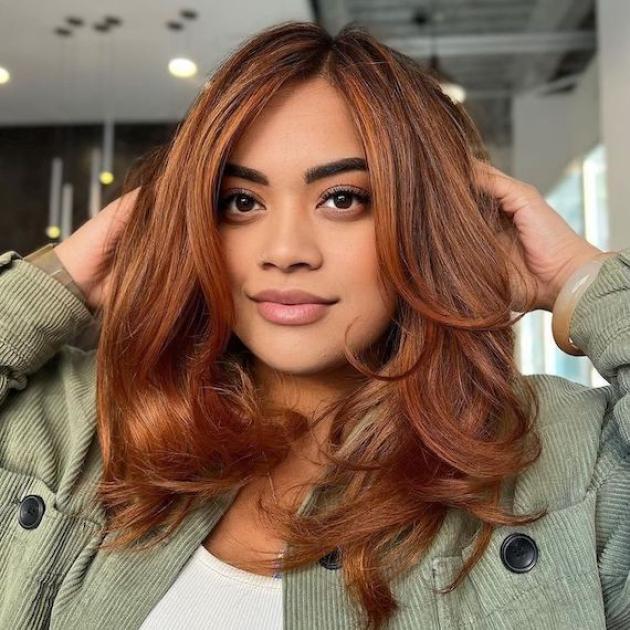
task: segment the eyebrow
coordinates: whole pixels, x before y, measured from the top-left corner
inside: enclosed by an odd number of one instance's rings
[[[339,173],[351,171],[368,171],[366,159],[357,157],[352,157],[339,160],[307,169],[304,174],[304,180],[307,185],[317,180]],[[264,185],[269,185],[269,180],[262,172],[240,165],[228,162],[225,166],[224,175],[237,177]]]

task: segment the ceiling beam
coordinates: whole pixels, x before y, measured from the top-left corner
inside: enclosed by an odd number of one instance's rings
[[[508,19],[513,20],[523,20],[530,17],[531,7],[526,3],[486,6],[459,4],[447,7],[438,2],[436,21],[438,27],[444,24],[477,22],[482,23],[494,20]],[[375,3],[357,8],[353,5],[351,11],[354,19],[368,23],[388,23],[395,22],[413,24],[413,19],[420,7],[416,5],[404,5],[394,6],[390,4],[381,4]]]
[[[434,49],[440,58],[453,56],[556,53],[561,54],[575,50],[593,50],[596,45],[595,33],[587,31],[561,32],[509,33],[462,35],[427,37],[392,37],[383,39],[385,44],[413,57],[429,57]]]
[[[574,29],[581,23],[589,11],[593,8],[594,0],[555,0],[551,2],[547,0],[538,0],[529,20],[524,29],[525,32],[536,32],[541,30]],[[531,58],[524,57],[515,61],[510,74],[517,79],[517,91],[524,91],[541,84],[550,78],[560,62],[563,52],[545,57]],[[595,40],[594,48],[596,48],[596,34],[592,33]]]

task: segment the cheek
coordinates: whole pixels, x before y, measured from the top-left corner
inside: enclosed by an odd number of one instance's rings
[[[244,283],[246,279],[248,266],[252,263],[242,253],[252,250],[238,238],[236,234],[227,232],[222,234],[222,246],[225,258],[229,280],[233,288],[236,288]]]
[[[370,239],[362,242],[355,242],[354,248],[349,248],[335,263],[336,274],[342,293],[346,295],[348,308],[361,317],[364,324],[372,328],[380,328],[390,322],[395,313],[395,298],[393,293],[388,293],[379,283],[379,266],[374,244]]]
[[[359,238],[355,239],[344,248],[341,257],[336,263],[335,267],[340,275],[349,281],[348,289],[355,293],[355,289],[370,296],[378,291],[378,263],[375,243],[373,234],[373,230],[369,230]]]

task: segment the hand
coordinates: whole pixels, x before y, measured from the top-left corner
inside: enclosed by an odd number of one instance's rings
[[[64,266],[84,294],[88,306],[93,312],[102,305],[109,292],[110,280],[109,271],[103,278],[99,273],[105,257],[119,239],[135,204],[140,187],[116,199],[105,207],[94,217],[86,222],[62,242],[55,246],[54,250]]]
[[[525,286],[518,277],[511,278],[514,301],[514,310],[522,312],[525,308],[526,291],[535,291],[536,299],[533,309],[540,308],[552,312],[555,300],[562,286],[576,269],[601,251],[572,230],[568,223],[548,204],[538,190],[533,186],[510,177],[489,164],[476,160],[475,165],[475,178],[480,187],[500,202],[501,208],[511,219],[511,229],[499,235],[512,261],[523,274]]]

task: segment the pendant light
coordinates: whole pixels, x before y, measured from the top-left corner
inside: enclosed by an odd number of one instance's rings
[[[62,235],[61,225],[62,221],[62,194],[64,163],[63,156],[66,152],[63,145],[67,145],[67,130],[61,127],[62,123],[58,121],[55,132],[54,153],[51,162],[50,174],[48,218],[45,231],[47,238],[52,240],[59,239]],[[66,110],[64,101],[69,89],[68,81],[66,76],[67,72],[67,39],[73,35],[71,29],[64,27],[56,27],[54,32],[58,39],[56,66],[56,79],[55,83],[59,88],[62,100],[60,104],[60,111]]]
[[[189,29],[185,28],[185,23],[194,21],[198,18],[198,13],[191,9],[184,9],[180,11],[179,20],[171,20],[166,23],[166,28],[173,33],[172,39],[174,44],[174,53],[168,64],[168,69],[171,74],[178,78],[187,78],[195,76],[198,71],[197,64],[193,61],[191,53],[191,42]],[[175,33],[182,33],[182,35],[176,37]]]
[[[463,86],[454,80],[442,67],[439,61],[437,46],[436,26],[438,13],[438,1],[436,0],[431,4],[430,27],[430,46],[431,52],[428,65],[430,71],[438,80],[442,91],[456,103],[461,103],[465,101],[466,97],[466,92]]]
[[[61,220],[61,191],[63,176],[63,162],[62,158],[57,156],[52,158],[51,165],[51,173],[49,193],[49,206],[48,221],[46,229],[46,234],[49,239],[58,239],[61,234],[61,230],[60,226]]]
[[[101,84],[108,87],[102,93],[102,100],[104,108],[104,118],[102,134],[102,146],[101,163],[99,175],[99,181],[104,185],[110,185],[114,180],[114,157],[115,129],[112,99],[115,91],[113,86],[114,82],[112,31],[122,24],[122,20],[115,16],[105,16],[102,21],[93,25],[94,30],[105,38],[105,44],[101,48],[101,61],[102,79]]]
[[[72,234],[73,228],[73,187],[72,183],[67,182],[63,184],[61,194],[61,219],[60,234],[61,240],[64,240]]]
[[[102,155],[100,147],[93,147],[90,153],[90,176],[89,185],[88,208],[88,214],[90,218],[95,217],[101,208],[101,185],[99,177],[102,163]]]

